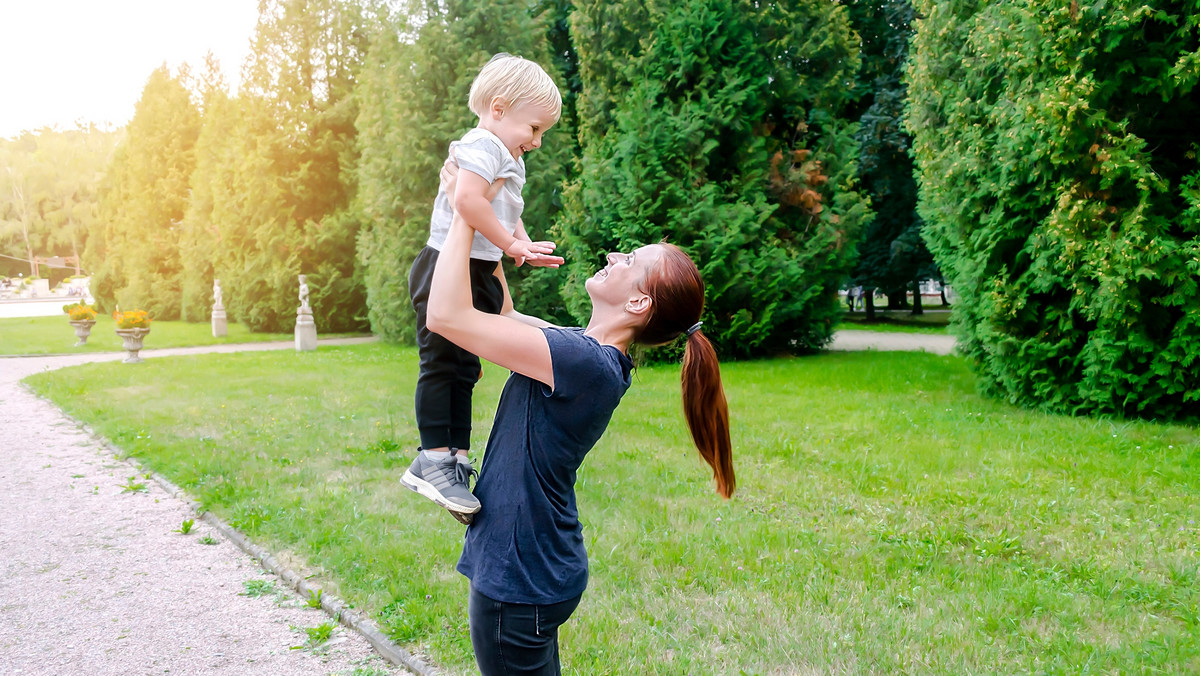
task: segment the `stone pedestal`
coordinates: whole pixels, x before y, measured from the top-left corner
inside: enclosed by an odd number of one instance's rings
[[[295,327],[295,347],[297,351],[309,351],[317,349],[317,330],[309,307],[302,306],[297,313],[297,319]]]
[[[74,346],[77,347],[85,345],[90,333],[91,328],[95,325],[96,320],[74,320],[69,322],[75,329],[75,334],[77,337],[77,341]]]
[[[127,355],[122,363],[131,364],[140,363],[144,360],[138,355],[142,348],[145,336],[150,332],[150,328],[132,328],[130,329],[116,329],[117,335],[121,337],[123,341],[123,346],[126,351]]]
[[[227,337],[227,323],[226,312],[222,305],[216,304],[212,308],[211,320],[212,332],[213,337]]]

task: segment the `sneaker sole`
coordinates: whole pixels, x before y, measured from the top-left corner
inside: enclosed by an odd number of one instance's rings
[[[461,522],[469,525],[473,514],[479,511],[481,507],[477,506],[473,509],[452,503],[445,499],[437,489],[428,482],[406,470],[401,479],[402,484],[451,512],[453,516]]]

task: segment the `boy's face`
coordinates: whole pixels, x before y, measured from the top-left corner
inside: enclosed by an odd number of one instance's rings
[[[515,106],[507,106],[497,98],[490,108],[482,126],[497,136],[508,149],[514,158],[519,159],[526,153],[541,146],[542,136],[555,122],[554,112],[542,105],[534,103],[520,103]]]

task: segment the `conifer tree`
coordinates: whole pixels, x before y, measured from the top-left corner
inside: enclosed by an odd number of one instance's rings
[[[358,96],[362,110],[358,122],[361,150],[359,208],[367,225],[359,237],[358,252],[364,268],[372,330],[387,339],[409,341],[415,336],[415,322],[407,287],[408,268],[428,236],[429,221],[439,175],[449,144],[479,122],[467,105],[468,88],[480,69],[494,53],[504,51],[528,58],[542,65],[563,89],[547,47],[548,16],[533,13],[538,6],[526,0],[429,2],[416,2],[411,11],[411,25],[418,26],[410,43],[401,37],[409,33],[407,18],[391,18],[392,27],[375,34]],[[572,133],[568,118],[546,133],[542,148],[526,155],[527,177],[523,221],[533,238],[547,238],[566,158],[570,154]],[[556,285],[539,276],[532,286],[540,292],[520,297],[522,284],[511,284],[522,309],[541,315],[553,310]]]
[[[941,277],[921,236],[923,222],[916,211],[917,189],[910,151],[911,137],[904,126],[903,117],[907,101],[907,86],[903,80],[912,30],[913,10],[909,0],[858,0],[847,5],[855,27],[860,36],[862,64],[857,80],[860,97],[856,109],[860,122],[857,138],[860,144],[859,175],[863,191],[870,197],[874,215],[865,227],[857,248],[858,262],[849,284],[863,287],[865,308],[869,317],[874,315],[873,290],[877,288],[886,292],[889,309],[907,308],[906,291],[914,291],[913,313],[921,312],[918,281]]]
[[[110,167],[100,201],[100,217],[85,255],[95,268],[91,292],[104,307],[141,308],[160,320],[180,318],[180,228],[188,200],[190,175],[195,166],[194,147],[200,128],[200,114],[182,80],[187,77],[186,70],[174,77],[165,66],[152,72]]]
[[[1160,417],[1195,416],[1200,410],[1200,304],[1200,171],[1195,123],[1200,117],[1200,25],[1195,2],[1144,3],[1121,0],[1099,3],[1028,0],[1011,3],[921,1],[914,3],[922,16],[913,45],[910,75],[910,123],[922,190],[920,206],[930,247],[961,299],[953,311],[961,348],[990,392],[1020,404],[1051,411]]]
[[[853,125],[839,117],[849,100],[845,84],[859,65],[844,7],[822,2],[751,3],[740,0],[689,0],[669,3],[578,2],[573,21],[582,87],[579,103],[582,174],[567,192],[562,229],[570,276],[565,292],[578,319],[588,312],[581,282],[601,265],[603,252],[628,249],[665,238],[691,252],[709,285],[705,330],[725,356],[746,356],[815,349],[829,341],[837,315],[836,284],[849,272],[854,240],[868,209],[855,188]]]
[[[216,141],[223,146],[221,166],[208,180],[212,186],[234,186],[234,192],[212,191],[211,219],[219,246],[213,254],[213,275],[221,280],[230,314],[254,331],[287,331],[294,325],[299,274],[307,274],[314,317],[322,331],[344,331],[365,327],[364,297],[355,266],[354,243],[359,224],[349,207],[355,188],[354,166],[357,161],[354,122],[357,113],[351,93],[366,49],[362,8],[356,3],[339,0],[267,0],[260,4],[260,17],[228,141]]]
[[[239,187],[230,182],[233,173],[229,168],[237,163],[236,149],[232,142],[237,113],[236,100],[231,99],[218,62],[209,54],[196,93],[201,103],[202,127],[195,146],[196,166],[190,181],[191,195],[182,225],[181,242],[181,316],[185,321],[202,322],[210,318],[215,262],[222,251],[217,221],[233,222],[228,212],[230,205],[238,202]],[[230,316],[236,317],[235,304],[229,311]],[[228,288],[231,280],[225,280]]]

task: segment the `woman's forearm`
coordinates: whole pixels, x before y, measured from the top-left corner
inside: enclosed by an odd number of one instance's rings
[[[456,212],[434,270],[428,304],[427,328],[454,341],[446,332],[453,330],[453,323],[471,312],[475,312],[470,285],[469,258],[474,232]]]

